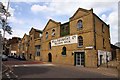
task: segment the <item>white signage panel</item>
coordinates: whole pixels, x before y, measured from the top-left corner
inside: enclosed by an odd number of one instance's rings
[[[77,35],[71,35],[73,36],[68,36],[56,39],[52,40],[51,41],[51,46],[57,46],[61,45],[70,44],[77,43],[78,42],[77,37]]]

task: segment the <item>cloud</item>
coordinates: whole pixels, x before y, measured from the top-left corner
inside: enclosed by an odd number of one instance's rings
[[[114,43],[118,42],[118,13],[116,9],[115,11],[113,11],[108,15],[103,14],[101,17],[103,20],[104,21],[108,24],[110,24],[110,33],[111,39],[111,43],[116,44]]]
[[[118,2],[120,0],[99,0],[101,1],[97,0],[63,0],[65,1],[61,0],[10,0],[12,2],[27,2],[25,3],[34,2],[51,2],[49,1],[56,2],[80,2],[78,1],[87,2]],[[0,0],[3,1],[7,2],[8,0]]]
[[[20,24],[18,25],[23,24],[26,23],[22,20],[18,19],[17,18],[13,16],[13,17],[8,18],[8,22],[10,22],[14,24]]]
[[[87,9],[89,9],[93,8],[94,13],[98,15],[102,20],[108,24],[110,24],[111,40],[112,43],[114,43],[118,41],[118,32],[117,34],[118,30],[117,32],[118,28],[118,15],[117,0],[112,2],[112,1],[110,2],[106,1],[108,2],[103,2],[103,0],[100,1],[102,2],[89,2],[88,0],[75,2],[71,0],[64,0],[66,1],[62,0],[53,0],[53,2],[49,3],[48,2],[46,7],[46,4],[42,6],[38,5],[33,5],[31,10],[37,13],[44,12],[46,12],[47,16],[46,18],[48,19],[49,18],[61,15],[65,15],[69,16],[68,18],[72,16],[79,7]]]
[[[36,5],[34,5],[31,7],[31,11],[35,13],[40,12],[46,10],[47,10],[47,6],[43,5],[45,6]]]
[[[39,13],[39,14],[43,12],[44,12],[44,14],[46,18],[47,19],[51,18],[55,18],[56,19],[56,17],[63,15],[64,16],[68,16],[68,19],[72,16],[79,7],[87,9],[89,9],[93,8],[94,13],[96,14],[104,21],[108,24],[110,24],[110,30],[111,38],[111,42],[113,43],[117,42],[118,38],[118,32],[117,34],[118,26],[118,15],[117,17],[118,10],[117,5],[118,0],[102,0],[98,2],[97,0],[83,0],[85,1],[77,0],[51,0],[51,3],[50,0],[45,1],[39,0],[40,1],[36,0],[33,0],[31,1],[34,2],[46,2],[41,5],[37,4],[32,4],[31,9],[32,12],[35,13]],[[13,21],[13,23],[16,23],[22,24],[26,23],[21,21],[23,20],[17,19],[14,15],[14,10],[12,7],[10,12],[13,14],[13,18],[12,16],[11,21]],[[28,3],[32,0],[30,0],[19,0],[20,2],[22,1]],[[16,1],[18,0],[14,0],[13,2]],[[40,23],[39,20],[38,23]],[[34,25],[36,24],[34,23],[33,23]],[[60,21],[58,20],[56,21]],[[58,17],[57,20],[58,18],[59,19]]]

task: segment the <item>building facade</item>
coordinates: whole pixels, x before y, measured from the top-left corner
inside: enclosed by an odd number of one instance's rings
[[[18,44],[21,39],[22,38],[16,37],[12,37],[12,39],[9,39],[7,44],[9,48],[9,52],[10,50],[9,55],[11,56],[18,55],[19,51],[19,47]]]
[[[97,15],[93,13],[93,9],[89,10],[79,8],[75,13],[69,20],[70,21],[63,24],[62,24],[59,22],[54,21],[50,19],[46,25],[43,31],[43,34],[41,46],[41,57],[43,61],[47,61],[55,63],[67,64],[79,66],[92,67],[96,67],[102,64],[108,62],[106,61],[111,59],[110,44],[110,40],[109,25],[108,25],[100,19]]]
[[[20,55],[26,58],[25,59],[29,58],[28,57],[28,44],[29,36],[25,33],[22,39],[20,44],[22,45],[20,45],[21,47]]]
[[[28,47],[28,59],[31,60],[35,60],[35,57],[37,53],[40,54],[38,53],[41,51],[37,52],[40,46],[40,43],[38,42],[40,37],[41,37],[42,31],[34,28],[31,28],[30,32],[29,30],[29,34]],[[37,51],[36,52],[36,50],[37,50]]]
[[[74,15],[73,16],[69,18],[69,21],[65,23],[57,22],[51,19],[48,22],[43,30],[43,31],[32,28],[31,29],[29,32],[29,35],[25,35],[24,36],[21,42],[19,42],[20,47],[19,48],[20,53],[26,53],[27,55],[27,60],[34,60],[51,62],[56,63],[73,65],[77,66],[90,67],[97,67],[101,65],[102,64],[106,63],[112,59],[110,40],[110,38],[109,25],[107,24],[103,21],[94,13],[93,14],[93,9],[88,10],[80,8],[74,13]]]

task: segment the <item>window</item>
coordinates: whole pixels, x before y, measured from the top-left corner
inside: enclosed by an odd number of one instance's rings
[[[78,30],[82,29],[83,26],[82,21],[83,20],[79,20],[77,24],[77,28]]]
[[[65,23],[60,25],[60,36],[62,37],[70,34],[70,31],[69,22]]]
[[[51,49],[51,42],[49,42],[49,49]]]
[[[46,32],[46,39],[48,39],[48,32]]]
[[[105,48],[105,39],[103,37],[103,48]]]
[[[78,38],[78,47],[82,47],[83,45],[83,38],[84,37],[80,36]]]
[[[62,49],[62,55],[66,55],[66,48],[65,45]]]
[[[38,52],[37,51],[36,56],[40,56],[40,52]]]
[[[104,24],[102,24],[102,31],[104,34]]]
[[[53,29],[52,32],[52,37],[56,36],[55,35],[55,29]]]

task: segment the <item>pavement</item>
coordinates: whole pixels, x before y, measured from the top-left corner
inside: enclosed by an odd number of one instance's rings
[[[8,69],[8,67],[2,63],[2,73],[5,73]]]
[[[78,66],[65,65],[61,64],[54,64],[62,67],[62,66],[66,67],[64,66],[74,69],[78,68],[77,69],[79,70],[92,72],[102,74],[108,76],[112,76],[117,78],[118,76],[118,69],[114,68],[101,67],[95,68],[82,67]]]

